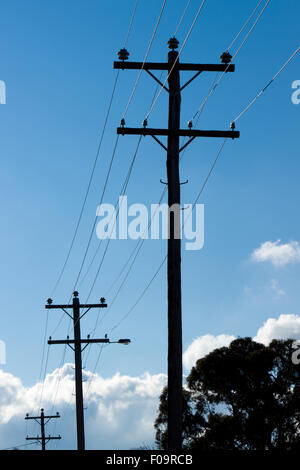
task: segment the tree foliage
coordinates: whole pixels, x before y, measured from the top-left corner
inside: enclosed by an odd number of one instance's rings
[[[291,359],[293,351],[292,340],[274,340],[267,347],[248,338],[240,338],[231,342],[230,347],[223,347],[215,350],[203,358],[199,359],[187,378],[187,385],[183,393],[183,439],[185,448],[196,448],[204,450],[261,450],[284,449],[300,449],[300,403],[299,388],[299,366],[294,365]],[[156,442],[159,448],[167,449],[167,388],[161,393],[158,417],[155,422]]]

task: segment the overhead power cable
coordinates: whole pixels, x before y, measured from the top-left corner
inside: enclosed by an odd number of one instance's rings
[[[135,90],[142,71],[147,58],[158,26],[162,15],[165,4],[165,2],[163,2],[162,8],[152,37],[145,57],[141,68],[139,72],[138,78],[135,84],[133,91],[125,109],[122,120],[124,118],[127,111]],[[192,23],[190,28],[186,36],[182,46],[178,54],[178,58],[181,53],[191,33],[198,18],[206,0],[203,0]],[[154,100],[153,100],[146,118],[147,119],[153,108],[164,86],[167,81],[169,76],[172,72],[173,68],[176,65],[174,64],[167,77],[164,84],[160,89]],[[92,286],[89,295],[90,296],[95,284],[95,279]],[[109,240],[108,239],[105,255],[109,244]],[[100,269],[101,269],[103,263],[103,259],[101,260]],[[96,279],[99,274],[99,268],[96,275]],[[93,227],[93,231],[94,229],[96,227]]]
[[[152,36],[145,55],[141,69],[139,70],[137,78],[130,96],[125,108],[122,118],[123,119],[125,119],[127,113],[132,100],[137,87],[146,61],[150,52],[151,47],[157,31],[166,3],[166,0],[164,0],[154,29]]]
[[[257,100],[268,88],[293,59],[299,51],[300,50],[300,46],[298,46],[291,56],[289,58],[280,69],[274,76],[267,84],[255,97],[246,107],[234,120],[233,122],[237,122],[252,106]]]
[[[105,315],[108,313],[112,305],[115,301],[120,292],[121,289],[130,272],[137,257],[137,255],[140,251],[144,242],[144,239],[140,239],[130,255],[128,259],[122,268],[117,277],[116,277],[106,293],[106,297],[111,290],[120,278],[130,262],[133,256],[134,260],[126,274],[125,278],[123,280],[121,285],[113,299]],[[249,16],[244,24],[238,33],[231,42],[227,49],[228,50],[233,46],[242,32],[248,24],[261,4],[263,0],[260,0]],[[206,102],[215,83],[217,79],[219,74],[217,73],[214,78],[209,90],[207,97],[204,101]],[[177,32],[182,21],[184,15],[182,15],[178,25],[174,34],[174,37]],[[159,204],[162,200],[166,192],[166,186],[162,192]],[[184,14],[185,14],[189,5],[189,1],[185,9]],[[200,117],[201,112],[197,117],[196,125]],[[185,152],[185,148],[180,158],[181,160]],[[153,103],[155,98],[155,94],[151,105],[151,107]],[[148,230],[151,226],[151,220],[148,228]],[[203,106],[201,110],[203,110]]]
[[[99,157],[102,144],[108,121],[116,89],[120,71],[118,71],[114,82],[111,95],[100,138],[99,144],[97,150],[95,159],[92,168],[86,191],[77,222],[75,229],[68,252],[59,275],[53,289],[52,288],[51,297],[52,297],[56,290],[61,280],[64,273],[72,251],[77,235],[90,190],[92,182],[94,177],[95,171]],[[133,25],[138,3],[138,0],[136,0],[131,17],[129,25],[123,47],[125,48],[127,44]],[[43,348],[41,369],[40,376],[41,380],[45,351],[45,339],[47,334],[48,324],[48,311],[47,313],[47,318],[46,322],[44,344]],[[61,323],[64,315],[63,314],[54,331],[55,332]],[[62,363],[63,363],[65,356],[66,352],[66,348],[64,348]],[[58,387],[55,396],[56,397],[60,383],[60,379],[58,382]],[[45,367],[45,373],[46,375],[47,364]],[[42,399],[43,390],[42,388],[41,401]],[[68,332],[70,329],[70,321],[69,325]],[[111,164],[109,170],[109,172],[111,168]]]
[[[72,251],[77,235],[90,190],[92,182],[94,177],[95,171],[98,161],[103,140],[107,125],[116,89],[120,71],[118,71],[113,85],[112,91],[101,134],[97,150],[96,155],[92,168],[87,187],[81,208],[69,249],[61,270],[54,286],[50,295],[52,298],[61,280],[64,273]],[[124,44],[124,49],[127,44],[132,27],[137,7],[138,0],[136,0],[134,8],[132,13],[131,18],[126,37]]]
[[[136,0],[133,11],[131,17],[130,23],[128,29],[128,30],[124,43],[123,47],[126,48],[129,37],[130,34],[132,29],[133,23],[135,16],[137,8],[138,2],[138,0]]]
[[[75,290],[81,274],[91,242],[97,221],[97,215],[94,220],[93,226],[90,234],[86,249],[80,267],[74,286],[73,290]],[[153,32],[150,42],[148,46],[144,61],[145,62],[148,56],[155,36],[161,19],[162,15],[166,2],[166,0],[164,0],[161,8],[160,13]],[[101,205],[103,198],[107,185],[111,170],[112,165],[116,150],[119,138],[118,134],[115,144],[110,164],[105,183],[101,198],[99,205]],[[129,108],[131,102],[139,80],[141,74],[139,74],[127,104],[124,111],[123,118],[126,114]],[[141,73],[142,68],[139,72]]]
[[[197,20],[204,5],[205,1],[206,0],[203,0],[192,23],[181,48],[178,54],[178,58],[181,53],[192,31]],[[147,119],[149,115],[152,111],[155,104],[164,86],[167,81],[169,76],[172,72],[172,68],[169,73],[164,83],[161,87],[156,97],[152,102],[150,109],[146,118]],[[134,263],[138,253],[137,253],[131,266],[129,269],[128,273],[126,275],[126,279]],[[90,291],[89,296],[91,295],[91,292],[95,284],[95,279],[92,286],[92,287]],[[103,262],[103,258],[102,258],[100,266],[100,270],[101,269]],[[119,293],[124,283],[124,281],[118,291],[118,293]],[[106,248],[108,248],[109,242],[109,240],[108,240]],[[97,278],[99,273],[99,272],[99,268],[96,276]],[[138,250],[138,252],[140,251],[141,247],[141,245]],[[105,256],[107,249],[106,250],[103,256]],[[145,62],[146,61],[144,61],[143,66]]]
[[[87,303],[91,295],[103,264],[108,248],[110,243],[111,237],[112,232],[114,229],[119,212],[120,208],[119,204],[117,207],[117,214],[113,224],[111,232],[106,244],[106,246],[103,254],[97,271],[93,282],[88,295],[87,298],[86,303]],[[125,192],[129,182],[132,169],[138,152],[142,137],[143,136],[140,136],[136,149],[134,153],[132,161],[130,167],[130,173],[126,179],[126,182],[124,190]]]
[[[109,334],[118,327],[131,313],[142,299],[159,273],[163,266],[168,256],[165,256],[162,261],[158,268],[144,289],[130,309],[110,331]],[[258,98],[274,81],[287,66],[292,60],[299,51],[300,50],[300,46],[299,46],[274,76],[255,98],[249,104],[237,117],[233,122],[235,122],[243,116],[250,108],[255,102]],[[204,190],[220,156],[228,139],[226,138],[222,143],[213,162],[207,175],[195,199],[193,204],[193,208],[194,208]]]
[[[263,1],[264,0],[260,0],[242,27],[238,33],[234,38],[227,48],[226,50],[229,51],[232,47],[248,24]]]
[[[194,120],[197,115],[202,114],[203,109],[207,102],[209,98],[213,93],[216,89],[225,75],[230,65],[229,63],[224,72],[218,77],[218,72],[214,79],[207,95],[194,115],[193,114],[192,120]],[[256,19],[252,26],[244,38],[242,42],[237,50],[233,56],[231,60],[232,61],[234,60],[249,37],[271,0],[267,0],[267,1],[263,8]],[[241,29],[237,36],[234,39],[230,45],[230,49],[231,48],[254,14],[257,9],[261,3],[261,0],[251,14],[245,24]]]
[[[72,251],[78,232],[90,190],[98,160],[99,158],[100,152],[110,113],[113,100],[115,93],[118,80],[119,76],[119,70],[115,79],[111,96],[102,131],[95,159],[92,168],[86,191],[77,222],[75,229],[68,252],[62,268],[53,289],[52,288],[51,297],[52,297],[56,290],[61,280],[64,273]]]
[[[86,258],[92,239],[97,221],[97,215],[94,219],[93,225],[90,234],[85,252],[81,263],[79,271],[77,275],[76,282],[75,280],[73,291],[75,290],[82,271]],[[106,191],[109,179],[111,172],[112,166],[116,152],[119,140],[119,134],[116,139],[113,151],[105,181],[100,200],[98,205],[101,205],[103,201],[104,195]]]
[[[173,36],[176,37],[176,35],[179,29],[186,14],[191,2],[191,0],[188,0],[182,15],[176,28],[174,32]]]
[[[29,443],[18,445],[12,447],[1,449],[0,450],[1,451],[12,450],[21,448],[26,447],[32,445],[36,445],[36,442],[32,442],[30,443]]]
[[[177,57],[168,74],[159,91],[146,116],[145,119],[146,120],[148,119],[151,113],[167,82],[172,72],[176,65],[190,35],[194,27],[199,16],[204,5],[206,0],[203,0],[198,10],[189,30],[186,36],[180,49],[179,49]]]

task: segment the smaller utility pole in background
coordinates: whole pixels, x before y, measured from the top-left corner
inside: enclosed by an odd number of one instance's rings
[[[100,300],[101,304],[80,304],[79,294],[76,290],[73,294],[73,300],[72,304],[53,305],[50,297],[47,301],[46,309],[61,309],[73,320],[74,334],[74,339],[59,340],[54,340],[50,337],[48,341],[48,345],[57,344],[66,344],[74,351],[75,371],[76,404],[77,441],[77,450],[85,450],[84,410],[83,400],[82,371],[82,352],[89,344],[96,343],[104,343],[108,344],[117,343],[126,345],[130,343],[130,339],[120,339],[117,341],[110,341],[106,334],[104,338],[90,338],[89,334],[86,340],[81,338],[81,333],[80,320],[92,309],[108,307],[103,296]],[[72,313],[68,313],[67,309],[71,309]],[[86,309],[82,314],[81,309]]]
[[[46,450],[46,443],[50,441],[51,440],[60,440],[61,436],[60,435],[56,437],[51,437],[50,435],[46,436],[45,433],[45,425],[52,419],[56,418],[60,418],[60,416],[58,412],[57,411],[56,415],[50,416],[45,416],[43,407],[41,410],[41,415],[36,417],[30,417],[28,413],[26,415],[25,420],[35,420],[40,425],[41,429],[41,436],[31,437],[26,436],[26,440],[34,440],[40,442],[42,447],[42,450]]]

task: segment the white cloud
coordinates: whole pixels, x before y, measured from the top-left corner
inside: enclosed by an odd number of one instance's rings
[[[254,251],[251,256],[251,259],[256,262],[269,262],[275,266],[280,267],[290,263],[300,263],[300,249],[299,242],[295,241],[291,241],[288,243],[282,243],[280,239],[274,242],[268,241],[261,244],[260,247],[255,250]]]
[[[273,318],[269,318],[258,330],[256,336],[252,339],[258,342],[267,345],[274,339],[300,339],[300,316],[295,314],[282,314],[277,319]],[[183,364],[186,370],[190,371],[195,364],[197,360],[208,354],[216,348],[220,348],[224,346],[228,346],[236,337],[228,334],[222,334],[215,336],[208,334],[197,338],[196,338],[186,350],[183,355]]]
[[[218,348],[229,345],[231,341],[235,339],[235,336],[226,334],[222,334],[215,336],[209,334],[196,338],[186,350],[183,355],[183,363],[185,368],[189,371],[195,364],[198,359],[203,357],[208,354],[215,349]]]
[[[269,318],[264,324],[260,329],[259,327],[257,334],[253,339],[258,342],[262,343],[266,345],[270,343],[274,339],[300,339],[300,316],[293,314],[281,314],[278,319],[273,318]]]
[[[145,443],[150,444],[154,443],[154,429],[153,425],[157,412],[161,390],[166,385],[166,376],[162,374],[151,375],[147,372],[137,377],[123,376],[117,373],[113,377],[105,378],[87,371],[83,373],[86,380],[83,385],[85,405],[86,436],[87,448],[92,449],[128,449],[139,446]],[[61,418],[57,420],[55,433],[61,433],[63,439],[59,448],[69,449],[75,447],[75,422],[74,372],[72,364],[65,364],[61,369],[57,369],[46,376],[43,389],[43,399],[41,405],[40,401],[42,386],[41,382],[29,388],[24,387],[19,379],[0,369],[0,448],[10,447],[25,441],[25,414],[36,415],[42,406],[46,413],[61,412]],[[32,421],[28,426],[28,434],[36,434],[38,430]],[[49,422],[49,432],[52,433],[53,424]],[[51,407],[55,397],[55,407]]]
[[[154,429],[153,424],[157,414],[160,394],[167,381],[165,373],[152,375],[147,372],[137,377],[116,374],[108,379],[85,370],[83,374],[86,381],[83,385],[86,409],[85,416],[87,449],[130,449],[154,442]],[[26,413],[37,414],[42,406],[47,413],[60,412],[62,418],[55,420],[56,427],[50,422],[47,426],[47,432],[53,435],[61,434],[63,439],[60,441],[59,448],[66,449],[75,449],[76,443],[74,380],[73,364],[65,364],[63,367],[47,374],[44,383],[38,383],[30,387],[25,387],[20,379],[0,369],[0,449],[24,443],[26,433],[34,435],[38,432],[38,425],[30,421],[26,432],[24,417]],[[300,316],[290,314],[268,319],[258,331],[253,339],[266,345],[273,339],[300,339]],[[228,346],[235,336],[227,334],[214,335],[208,334],[195,339],[185,351],[183,355],[183,365],[188,372],[196,361],[218,347]],[[51,450],[58,441],[54,441],[48,445]],[[42,389],[43,393],[42,403],[40,400]]]

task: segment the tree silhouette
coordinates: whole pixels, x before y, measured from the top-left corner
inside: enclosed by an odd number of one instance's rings
[[[183,440],[185,448],[196,448],[204,450],[249,450],[300,449],[300,398],[297,385],[299,380],[299,367],[292,362],[293,340],[273,340],[268,347],[251,340],[251,338],[240,338],[231,342],[230,347],[223,347],[215,350],[203,358],[199,359],[187,378],[187,385],[183,393]],[[166,449],[167,435],[167,388],[161,393],[158,417],[155,422],[156,442],[159,448]]]

